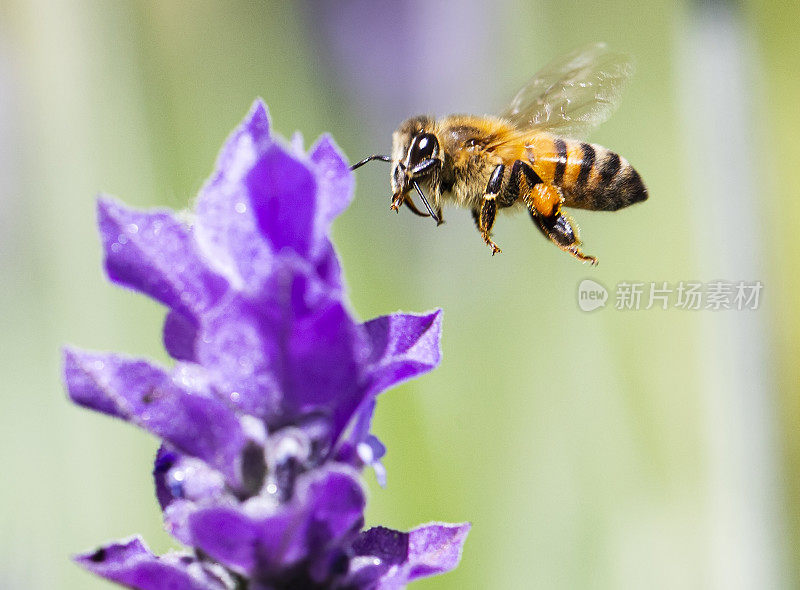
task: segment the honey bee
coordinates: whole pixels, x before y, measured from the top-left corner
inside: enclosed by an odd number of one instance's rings
[[[372,155],[352,166],[353,170],[372,160],[391,162],[391,209],[397,211],[403,204],[416,214],[443,223],[442,206],[449,203],[469,209],[484,241],[495,255],[501,251],[491,238],[498,210],[518,210],[524,207],[542,233],[560,248],[581,261],[597,265],[597,258],[583,254],[576,224],[562,211],[563,207],[608,211],[613,211],[647,199],[647,190],[640,176],[625,158],[601,146],[580,141],[592,128],[606,120],[615,109],[633,69],[626,56],[609,51],[605,44],[596,43],[577,50],[553,61],[536,74],[516,95],[507,109],[498,116],[451,115],[437,120],[427,115],[413,116],[399,125],[392,138],[392,156]],[[428,213],[421,212],[412,200],[411,189],[419,195]]]

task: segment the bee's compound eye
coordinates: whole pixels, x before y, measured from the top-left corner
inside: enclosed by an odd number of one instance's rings
[[[438,148],[438,142],[434,134],[424,133],[416,137],[410,151],[409,164],[413,166],[423,161],[432,157]]]

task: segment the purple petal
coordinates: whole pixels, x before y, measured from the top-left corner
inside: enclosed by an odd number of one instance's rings
[[[380,460],[386,455],[386,446],[375,436],[370,434],[357,447],[358,456],[365,465],[369,465],[373,469],[378,484],[382,487],[386,487],[387,480],[386,477],[386,470]]]
[[[328,470],[307,475],[299,480],[296,495],[289,503],[275,508],[271,514],[264,516],[257,514],[264,509],[259,503],[237,507],[217,507],[200,510],[190,516],[189,524],[194,544],[214,559],[243,574],[263,580],[279,576],[281,571],[324,550],[359,528],[363,522],[364,496],[355,472]]]
[[[441,309],[425,315],[416,315],[399,313],[373,319],[364,324],[371,344],[370,374],[372,378],[371,393],[376,394],[400,382],[420,375],[433,369],[439,364],[441,357],[440,337],[441,333]]]
[[[323,234],[319,237],[326,239],[332,220],[347,208],[352,200],[354,191],[354,177],[340,150],[331,137],[326,134],[321,137],[310,150],[309,156],[314,165],[317,178],[319,195],[318,202],[318,229]]]
[[[289,141],[289,147],[292,154],[300,158],[305,158],[306,154],[304,146],[304,139],[302,133],[299,131],[295,131]]]
[[[196,237],[200,248],[219,270],[235,287],[251,294],[256,292],[271,271],[273,256],[287,247],[316,265],[321,278],[336,289],[341,285],[339,265],[327,235],[331,221],[349,204],[353,193],[353,176],[339,150],[328,136],[323,136],[312,149],[308,158],[302,151],[301,138],[297,138],[287,147],[271,139],[265,106],[258,100],[250,114],[230,137],[218,158],[216,170],[201,192],[197,205]]]
[[[128,421],[164,439],[182,452],[201,459],[221,471],[235,487],[240,481],[239,470],[242,452],[247,442],[238,419],[223,403],[216,399],[197,394],[191,390],[204,385],[197,383],[197,371],[188,366],[178,366],[173,376],[143,360],[136,360],[108,353],[97,353],[64,349],[64,366],[65,380],[70,397],[78,404]]]
[[[320,284],[300,261],[283,256],[279,265],[265,286],[265,298],[257,301],[235,296],[224,306],[219,306],[206,318],[197,346],[197,360],[209,370],[219,391],[229,392],[232,400],[245,412],[263,418],[271,427],[280,426],[312,412],[331,416],[333,440],[338,436],[363,398],[362,360],[364,356],[364,339],[360,326],[354,323],[338,299],[331,296],[330,290]]]
[[[105,265],[109,278],[113,281],[148,295],[187,316],[193,318],[216,302],[227,287],[223,279],[208,270],[205,263],[196,252],[190,229],[181,223],[166,211],[136,211],[111,198],[99,198],[97,208],[98,220],[105,253]]]
[[[315,176],[305,162],[305,157],[297,157],[288,149],[270,139],[265,109],[258,102],[251,113],[229,139],[218,160],[216,172],[202,190],[197,206],[197,239],[201,248],[235,287],[253,294],[271,272],[273,256],[284,249],[289,249],[304,257],[310,257],[313,245],[321,233],[316,229],[317,192]]]
[[[305,502],[308,507],[309,523],[309,542],[312,547],[320,547],[338,541],[355,530],[359,530],[363,524],[363,513],[366,501],[357,473],[347,470],[336,471],[332,470],[321,478],[317,473],[308,485],[307,492],[300,491],[299,495],[306,494]]]
[[[233,131],[221,150],[215,166],[215,173],[228,175],[232,181],[240,181],[242,172],[248,164],[252,165],[255,160],[255,155],[261,153],[273,143],[270,133],[270,124],[268,110],[262,99],[257,99],[251,106],[250,110],[238,127]]]
[[[167,481],[167,476],[169,472],[182,458],[178,453],[161,444],[157,451],[156,458],[154,462],[153,475],[156,491],[156,497],[163,512],[166,507],[174,498],[171,488],[170,482]]]
[[[268,116],[265,105],[259,100],[255,102],[248,115],[226,142],[217,160],[215,171],[200,192],[196,206],[195,236],[199,248],[215,268],[237,288],[255,292],[272,269],[273,252],[258,228],[245,179],[262,155],[274,143],[270,137]]]
[[[356,555],[372,556],[376,557],[386,564],[391,566],[405,563],[408,559],[409,553],[409,534],[384,527],[374,527],[361,533],[353,545],[353,549]]]
[[[409,532],[409,551],[408,562],[405,566],[408,571],[406,579],[409,582],[422,577],[443,573],[454,569],[458,564],[461,558],[464,543],[471,527],[469,523],[458,524],[438,523],[432,523],[415,528]]]
[[[367,465],[373,467],[379,485],[386,487],[386,472],[380,460],[386,454],[386,448],[377,437],[369,433],[370,426],[376,403],[374,398],[368,398],[359,408],[356,412],[352,423],[344,436],[340,439],[338,448],[336,452],[336,460],[360,469]]]
[[[302,256],[309,256],[314,235],[314,216],[316,209],[316,182],[312,173],[305,164],[290,154],[281,146],[273,144],[262,154],[245,179],[247,189],[259,229],[272,246],[273,251],[279,252],[285,248],[291,249]]]
[[[287,400],[299,414],[305,414],[321,407],[331,408],[333,415],[333,439],[337,437],[361,400],[359,384],[360,376],[357,327],[352,321],[344,308],[338,302],[332,301],[312,316],[301,318],[295,318],[288,344],[291,354],[287,361]]]
[[[327,238],[318,244],[318,252],[314,264],[314,269],[321,279],[334,291],[339,292],[342,290],[341,265],[331,242]]]
[[[200,548],[212,558],[244,575],[249,576],[254,572],[259,561],[267,553],[267,559],[275,559],[277,551],[275,546],[264,547],[259,539],[260,527],[262,523],[245,515],[233,507],[213,507],[206,509],[202,509],[192,514],[189,519],[189,531],[193,545]],[[286,518],[273,517],[269,522],[277,547],[292,523]]]
[[[316,176],[318,189],[316,221],[314,225],[315,232],[313,257],[316,269],[320,277],[334,289],[341,289],[341,270],[338,259],[328,236],[331,223],[351,202],[354,192],[354,179],[347,163],[332,138],[324,134],[310,150],[309,156]]]
[[[163,331],[163,341],[165,348],[171,357],[177,360],[191,361],[195,361],[195,343],[197,336],[198,327],[193,321],[180,313],[175,311],[171,311],[166,315]]]
[[[215,385],[215,389],[224,393],[243,412],[266,419],[279,414],[282,394],[278,371],[280,350],[279,343],[268,334],[277,330],[271,327],[277,322],[265,314],[270,310],[260,308],[256,303],[241,296],[237,296],[205,317],[199,337],[196,341],[196,361],[206,368]]]
[[[128,587],[143,590],[226,590],[230,578],[223,570],[215,571],[209,566],[188,555],[170,554],[159,557],[152,554],[140,539],[136,538],[112,544],[92,552],[76,556],[75,561],[86,569],[99,576]]]
[[[352,576],[363,584],[369,580],[378,581],[377,588],[381,590],[398,590],[415,580],[423,577],[445,573],[455,568],[460,560],[464,543],[470,528],[470,523],[459,524],[431,523],[405,533],[382,527],[377,527],[362,533],[352,546],[356,555],[378,558],[379,562],[364,561],[361,569],[353,571]]]
[[[189,527],[189,520],[190,516],[202,508],[206,504],[184,499],[173,499],[163,510],[163,518],[165,530],[182,544],[190,547],[194,541]],[[210,505],[216,505],[215,502]]]
[[[234,502],[237,501],[227,487],[222,474],[199,459],[179,454],[162,444],[158,451],[154,465],[153,474],[157,498],[163,512],[164,522],[166,530],[182,543],[191,546],[191,536],[188,530],[188,517],[201,506]]]

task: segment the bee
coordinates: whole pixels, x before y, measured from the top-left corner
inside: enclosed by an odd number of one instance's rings
[[[593,128],[607,119],[618,105],[622,90],[632,74],[633,67],[626,56],[609,51],[605,44],[595,43],[558,58],[539,71],[516,95],[507,109],[498,116],[453,115],[438,119],[423,114],[403,121],[392,135],[392,155],[372,155],[352,166],[353,170],[372,160],[391,162],[391,209],[397,212],[403,204],[419,216],[433,218],[439,226],[443,223],[442,205],[451,204],[469,209],[482,238],[494,255],[502,251],[491,238],[497,211],[527,209],[537,228],[557,246],[581,261],[597,265],[597,258],[583,253],[576,223],[561,209],[568,208],[613,211],[647,199],[647,190],[640,176],[625,158],[604,147],[580,140]],[[421,199],[428,213],[418,210],[411,196],[412,189]]]

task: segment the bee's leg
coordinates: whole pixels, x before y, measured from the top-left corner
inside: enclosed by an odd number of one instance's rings
[[[516,160],[513,165],[506,185],[498,199],[498,206],[502,208],[513,205],[521,195],[529,195],[533,187],[543,182],[533,169],[529,163],[522,160]]]
[[[436,212],[438,219],[437,223],[437,227],[443,224],[444,222],[441,205],[437,207]]]
[[[505,166],[501,164],[496,166],[491,176],[481,201],[481,205],[478,217],[478,226],[485,243],[492,248],[492,255],[502,251],[491,239],[491,231],[495,220],[497,208],[497,198],[501,191],[503,177]]]
[[[479,227],[481,235],[484,241],[492,250],[492,256],[503,251],[491,240],[491,230],[494,224],[496,213],[496,197],[492,195],[485,195],[482,200],[479,216]]]
[[[543,183],[534,186],[527,204],[532,218],[544,235],[560,248],[580,260],[596,265],[598,261],[595,257],[583,254],[579,247],[581,243],[579,237],[577,227],[571,219],[561,211],[561,196],[555,187]]]

